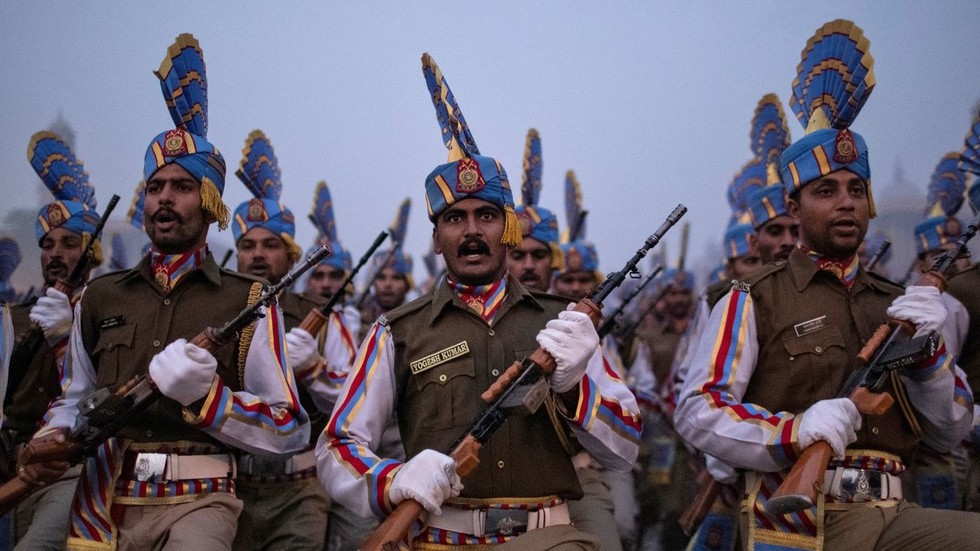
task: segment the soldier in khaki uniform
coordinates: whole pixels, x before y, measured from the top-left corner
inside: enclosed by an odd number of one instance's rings
[[[2,435],[6,461],[12,466],[17,457],[17,451],[41,427],[48,404],[61,394],[59,367],[64,358],[73,319],[72,304],[80,296],[77,291],[71,298],[54,287],[59,280],[67,279],[81,260],[88,242],[92,239],[98,219],[93,188],[83,167],[63,140],[52,132],[38,132],[33,136],[28,149],[28,158],[42,180],[55,196],[56,201],[40,208],[35,229],[41,251],[41,264],[45,293],[34,301],[13,306],[10,311],[15,335],[23,335],[35,322],[44,330],[44,340],[29,366],[11,366],[16,370],[26,369],[18,387],[6,389]],[[66,535],[66,521],[81,468],[76,466],[68,471],[61,479],[36,492],[17,507],[12,514],[14,523],[13,541],[21,549],[62,549]],[[101,246],[95,242],[83,280],[87,280],[91,269],[101,264]],[[10,466],[4,465],[5,477],[14,475]]]
[[[628,390],[591,361],[599,342],[594,328],[585,316],[565,311],[568,301],[529,291],[507,274],[505,259],[508,249],[521,243],[521,234],[505,172],[496,160],[480,155],[454,103],[439,70],[427,55],[422,62],[438,112],[453,114],[453,121],[440,116],[452,160],[434,170],[426,180],[426,199],[434,229],[434,250],[447,260],[447,277],[432,292],[381,317],[366,336],[338,404],[317,446],[319,472],[332,497],[365,514],[388,515],[403,499],[416,499],[429,513],[422,531],[413,538],[415,549],[441,549],[469,545],[482,550],[501,543],[501,549],[593,549],[595,539],[569,525],[566,501],[582,496],[572,463],[560,440],[569,429],[598,461],[611,468],[627,469],[634,460],[639,429],[634,402]],[[442,454],[466,430],[483,408],[479,396],[509,365],[541,345],[558,359],[558,367],[548,381],[554,396],[554,419],[543,406],[534,414],[513,414],[482,448],[480,466],[461,483],[452,458]],[[394,422],[398,427],[408,461],[378,457],[374,452],[386,426]],[[594,396],[605,405],[598,410],[586,411]]]
[[[739,284],[714,307],[680,398],[674,421],[679,433],[696,447],[744,471],[740,531],[746,549],[865,549],[980,548],[980,517],[968,513],[922,509],[903,500],[898,478],[920,437],[938,449],[949,449],[967,433],[973,401],[963,391],[963,379],[942,346],[933,357],[898,372],[885,383],[886,390],[906,399],[907,408],[897,405],[881,416],[862,415],[848,398],[834,398],[857,365],[856,354],[875,329],[891,317],[911,321],[921,333],[940,329],[947,313],[936,288],[911,286],[907,291],[863,271],[857,253],[874,210],[869,184],[868,150],[863,138],[847,129],[874,81],[866,40],[853,22],[837,21],[825,25],[808,44],[797,83],[807,81],[810,88],[796,88],[793,105],[808,124],[808,134],[782,153],[780,173],[788,191],[790,212],[800,220],[800,243],[785,263],[779,263],[743,284]],[[802,450],[821,439],[832,448],[833,458],[812,508],[777,517],[765,512],[768,500]],[[820,60],[840,53],[840,49],[852,51],[843,57],[855,65],[824,72]],[[840,78],[855,80],[841,86]]]
[[[148,254],[131,270],[107,274],[89,283],[77,308],[62,379],[63,395],[47,410],[45,427],[34,436],[39,442],[62,438],[75,425],[78,402],[100,387],[114,388],[138,375],[150,376],[162,395],[86,459],[69,519],[68,549],[231,549],[242,504],[235,494],[235,455],[240,451],[267,455],[290,454],[309,443],[309,422],[299,403],[285,347],[281,314],[276,307],[242,333],[241,340],[210,352],[187,342],[209,326],[217,327],[232,319],[261,294],[262,284],[252,278],[219,269],[205,242],[210,224],[225,228],[230,214],[221,200],[226,166],[220,153],[207,139],[207,83],[199,43],[190,35],[180,35],[157,72],[177,128],[158,134],[150,143],[144,159],[145,198],[143,224],[152,245]],[[66,462],[27,465],[27,479],[43,484],[68,467]]]
[[[323,301],[285,290],[278,299],[285,323],[290,362],[298,382],[299,399],[311,422],[310,441],[306,449],[288,458],[270,459],[256,454],[241,454],[238,459],[237,495],[244,503],[235,544],[235,549],[318,550],[323,548],[330,500],[317,481],[313,446],[335,401],[339,387],[329,375],[328,361],[323,360],[317,343],[325,341],[325,335],[314,336],[298,327],[310,310],[321,307]],[[300,258],[301,250],[294,240],[295,226],[293,213],[279,201],[282,187],[277,158],[267,137],[259,130],[254,130],[246,141],[240,166],[236,174],[254,196],[235,210],[231,225],[236,242],[238,271],[277,284]],[[343,354],[339,361],[346,368],[350,361],[350,354]],[[329,326],[325,325],[321,333],[325,333]]]

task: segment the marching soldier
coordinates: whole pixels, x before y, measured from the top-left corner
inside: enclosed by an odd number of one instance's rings
[[[900,288],[863,271],[856,253],[875,210],[869,186],[868,150],[862,137],[848,129],[875,82],[867,41],[854,23],[838,20],[823,26],[808,43],[794,86],[793,108],[807,125],[807,135],[782,153],[779,170],[788,191],[790,213],[800,219],[800,242],[787,261],[769,268],[745,284],[738,285],[714,307],[674,418],[678,432],[694,446],[745,472],[740,524],[744,547],[863,549],[978,548],[979,518],[968,513],[922,509],[903,500],[897,474],[909,463],[919,437],[910,427],[921,427],[921,438],[941,450],[955,446],[968,430],[972,403],[945,348],[887,380],[884,388],[908,400],[880,416],[861,415],[849,398],[834,398],[856,365],[856,354],[876,328],[891,317],[910,321],[921,332],[940,329],[946,313],[938,292],[930,287]],[[766,512],[769,499],[803,449],[820,440],[829,444],[834,458],[812,508],[783,515]],[[825,59],[847,60],[826,71]]]
[[[43,424],[48,404],[60,395],[59,367],[63,361],[73,320],[72,304],[80,297],[78,291],[70,297],[54,287],[60,281],[66,281],[84,255],[89,241],[93,239],[98,219],[94,189],[82,164],[59,136],[50,132],[38,132],[32,137],[28,150],[28,159],[42,180],[55,197],[55,201],[41,208],[35,226],[35,231],[41,251],[41,264],[45,293],[35,301],[10,307],[15,335],[21,335],[35,323],[44,330],[44,341],[28,365],[11,366],[12,371],[21,373],[11,379],[18,386],[6,389],[2,441],[6,453],[4,471],[12,474],[18,451]],[[41,489],[19,504],[13,512],[15,532],[12,539],[22,549],[63,549],[66,533],[66,522],[81,468],[77,466],[70,469],[58,480]],[[87,281],[91,269],[102,263],[101,248],[97,241],[92,248],[82,280]]]
[[[427,207],[434,226],[434,250],[445,257],[448,277],[432,292],[381,317],[366,336],[338,404],[317,447],[320,476],[333,498],[364,514],[387,515],[404,499],[416,499],[429,513],[423,530],[413,538],[417,545],[433,549],[502,544],[501,549],[547,549],[563,543],[570,549],[593,549],[595,539],[569,525],[567,500],[582,496],[572,464],[560,440],[570,430],[600,463],[619,470],[628,469],[635,457],[638,428],[634,401],[626,388],[604,374],[602,366],[588,360],[596,356],[598,338],[587,316],[565,310],[568,302],[526,290],[514,277],[507,275],[506,253],[523,241],[505,171],[496,160],[480,155],[440,71],[426,54],[423,64],[451,160],[435,169],[426,180]],[[512,416],[482,448],[480,466],[461,483],[453,459],[441,453],[473,423],[482,408],[479,396],[512,361],[540,345],[560,359],[548,382],[556,400],[553,419],[542,406],[536,413]],[[397,423],[408,461],[403,462],[377,456],[374,451],[387,423]],[[601,399],[604,406],[586,420],[575,413],[583,400]],[[533,336],[547,322],[547,328]]]
[[[323,549],[330,500],[317,480],[313,446],[335,401],[339,388],[322,358],[317,338],[298,326],[310,311],[323,305],[321,300],[284,290],[278,299],[284,317],[290,363],[298,382],[299,400],[311,421],[311,437],[307,448],[291,457],[272,459],[255,454],[243,454],[238,457],[237,495],[244,503],[234,548],[243,550],[278,549]],[[291,211],[279,202],[282,186],[277,158],[267,137],[258,129],[247,137],[240,167],[236,174],[254,196],[235,210],[231,224],[236,243],[238,272],[261,278],[273,284],[278,283],[299,259],[302,252],[295,241],[295,220]],[[349,355],[344,355],[339,363],[349,365]]]
[[[106,274],[89,283],[77,308],[62,379],[64,393],[48,410],[45,427],[33,437],[39,443],[62,439],[75,424],[78,402],[99,388],[116,387],[138,375],[148,375],[163,395],[86,458],[69,520],[69,549],[231,549],[243,503],[235,495],[235,455],[239,452],[272,455],[297,452],[309,443],[309,423],[297,399],[293,376],[286,356],[281,314],[275,307],[242,334],[240,341],[210,352],[186,341],[210,326],[216,327],[234,318],[262,291],[262,282],[218,268],[207,247],[207,233],[212,222],[227,228],[229,212],[221,200],[226,166],[218,150],[207,140],[207,84],[200,46],[190,34],[179,35],[157,73],[177,128],[160,133],[149,143],[144,160],[145,197],[143,225],[152,244],[150,252],[131,270]],[[47,483],[68,467],[66,462],[30,464],[24,468],[29,481]]]

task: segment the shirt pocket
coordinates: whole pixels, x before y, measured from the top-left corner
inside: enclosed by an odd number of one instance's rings
[[[481,409],[481,401],[476,386],[475,362],[472,357],[461,357],[433,367],[413,376],[419,397],[432,407],[425,408],[426,413],[425,426],[438,430],[456,427],[467,427],[474,422]]]
[[[783,334],[783,344],[788,355],[789,373],[794,385],[803,385],[798,394],[808,396],[810,401],[815,397],[820,399],[834,395],[838,389],[831,389],[828,395],[827,381],[839,378],[836,374],[847,369],[850,364],[843,337],[838,327],[830,325],[816,332],[799,337],[794,333]]]
[[[93,352],[94,367],[97,375],[97,386],[106,386],[116,383],[122,368],[122,362],[134,362],[133,348],[136,330],[136,324],[129,324],[102,330]]]

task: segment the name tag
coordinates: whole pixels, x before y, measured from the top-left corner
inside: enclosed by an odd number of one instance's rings
[[[99,327],[101,331],[106,329],[124,325],[125,323],[125,317],[121,315],[113,317],[105,318],[99,322]]]
[[[434,353],[414,361],[410,362],[410,368],[413,375],[417,374],[458,357],[468,354],[470,351],[467,341],[463,341]]]
[[[799,323],[793,326],[797,337],[802,337],[806,335],[814,333],[823,329],[826,327],[826,316],[822,316],[817,318]]]

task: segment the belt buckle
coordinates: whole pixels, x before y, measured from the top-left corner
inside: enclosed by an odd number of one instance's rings
[[[253,455],[248,455],[244,457],[244,474],[263,476],[282,475],[285,471],[285,463],[281,460],[274,460],[266,459]]]
[[[495,535],[510,536],[525,532],[528,524],[528,511],[523,509],[511,509],[487,508],[484,526],[484,535]]]
[[[166,481],[165,476],[167,464],[168,454],[162,453],[146,453],[142,452],[137,454],[133,470],[133,474],[136,480],[142,482],[161,483]]]
[[[841,501],[850,502],[865,502],[880,499],[882,495],[881,473],[862,469],[843,469],[841,475],[840,488],[838,493],[838,497]]]

